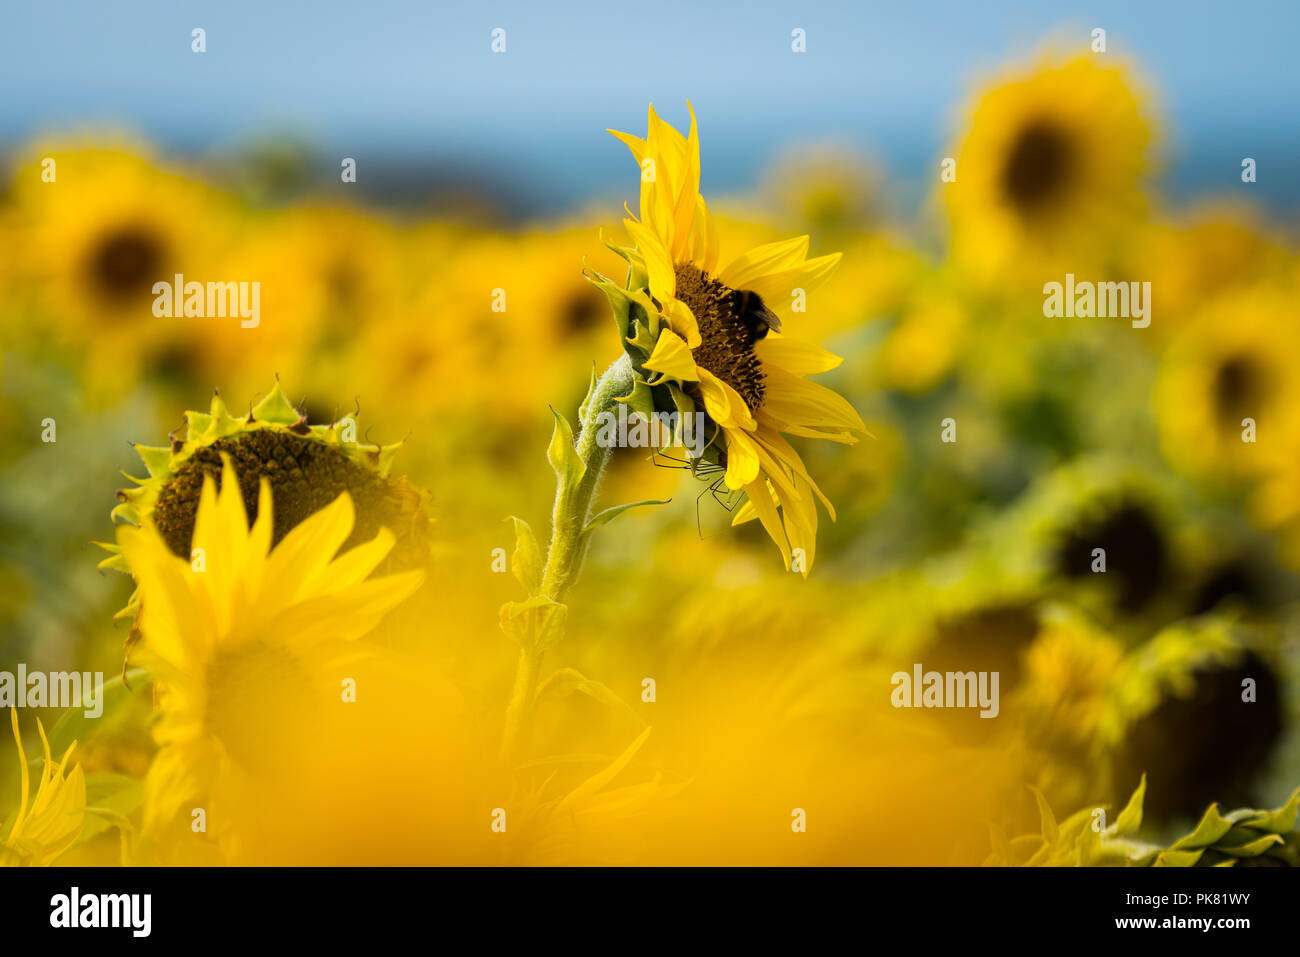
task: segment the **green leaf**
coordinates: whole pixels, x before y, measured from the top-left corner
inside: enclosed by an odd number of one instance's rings
[[[1146,784],[1145,772],[1141,777],[1139,784],[1115,822],[1115,836],[1123,836],[1135,832],[1141,825],[1143,814],[1143,806]]]
[[[588,390],[578,410],[578,422],[584,424],[587,422],[588,412],[591,403],[596,393],[598,382],[598,378],[595,366],[593,362]]]
[[[547,458],[556,474],[564,485],[571,487],[581,480],[585,473],[586,467],[579,457],[575,448],[573,431],[566,418],[556,410],[552,409],[555,422],[553,435],[547,450]]]
[[[543,650],[563,639],[568,607],[540,594],[522,602],[508,602],[500,609],[500,624],[503,631],[522,645]]]
[[[619,775],[639,750],[651,732],[652,728],[647,726],[632,744],[606,768],[589,778],[568,794],[556,807],[556,811],[560,812],[589,799]]]
[[[604,684],[588,678],[575,669],[564,668],[558,670],[548,677],[539,687],[538,696],[549,694],[559,697],[564,697],[576,692],[584,694],[631,718],[637,725],[644,726],[645,722],[630,705]]]
[[[591,518],[583,529],[583,535],[589,534],[593,529],[607,524],[627,510],[637,507],[668,504],[671,500],[645,500],[611,507],[603,510]]]
[[[511,571],[530,597],[537,595],[541,588],[542,576],[542,559],[539,547],[530,526],[524,521],[511,515],[507,520],[513,521],[515,533],[515,548],[511,558]]]
[[[1209,806],[1194,831],[1172,844],[1170,849],[1204,848],[1216,843],[1233,827],[1233,823],[1219,814],[1217,802]]]
[[[119,821],[128,818],[141,806],[143,799],[143,781],[128,776],[116,774],[87,774],[86,779],[86,803],[88,811],[79,841],[87,841],[113,826],[129,826],[129,822]]]

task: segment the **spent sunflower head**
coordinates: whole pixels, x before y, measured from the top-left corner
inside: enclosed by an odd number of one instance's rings
[[[21,796],[12,827],[0,843],[0,864],[41,866],[48,865],[75,843],[83,829],[86,805],[86,784],[84,770],[79,764],[69,772],[70,760],[77,743],[71,743],[60,762],[53,761],[48,738],[38,718],[37,724],[44,751],[44,761],[36,793],[29,806],[30,778],[27,760],[22,744],[16,709],[11,708],[11,718],[20,766]]]
[[[689,415],[704,412],[708,445],[704,457],[724,470],[725,487],[749,497],[732,524],[758,518],[781,552],[786,566],[807,573],[813,563],[818,516],[815,499],[820,498],[833,519],[835,511],[782,433],[852,444],[866,429],[857,412],[838,394],[803,377],[836,368],[841,358],[784,335],[780,316],[828,277],[841,258],[839,253],[808,259],[809,238],[805,236],[753,248],[720,267],[720,237],[700,192],[699,138],[693,113],[688,137],[661,120],[651,106],[646,138],[610,131],[629,147],[641,168],[640,215],[623,220],[633,247],[613,247],[629,264],[627,280],[621,285],[594,272],[591,279],[608,296],[635,376],[633,390],[623,401],[647,418],[656,411]]]

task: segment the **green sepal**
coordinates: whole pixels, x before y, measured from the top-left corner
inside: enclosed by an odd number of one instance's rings
[[[1190,850],[1176,850],[1170,849],[1157,854],[1151,866],[1156,867],[1190,867],[1195,865],[1204,853],[1204,849]]]
[[[1146,776],[1143,772],[1138,786],[1115,821],[1115,836],[1122,836],[1130,834],[1138,830],[1143,818],[1143,807],[1146,785]]]
[[[277,379],[270,393],[257,404],[252,410],[253,419],[258,422],[280,425],[294,425],[303,417],[292,405],[284,394]]]
[[[1171,850],[1178,850],[1194,848],[1204,848],[1217,842],[1233,827],[1233,823],[1220,815],[1217,803],[1212,803],[1207,809],[1193,832],[1179,839],[1171,845]]]
[[[639,413],[649,422],[653,417],[655,410],[655,405],[653,391],[647,382],[639,377],[634,377],[632,392],[625,396],[616,397],[616,401],[627,404],[630,413]]]
[[[1240,831],[1234,830],[1213,846],[1215,850],[1233,857],[1247,858],[1260,856],[1274,846],[1286,843],[1280,834],[1271,833],[1250,839],[1253,833],[1247,828]]]
[[[629,333],[631,319],[630,314],[631,303],[624,289],[605,277],[593,272],[597,278],[587,277],[589,282],[598,287],[605,295],[611,307],[615,321],[619,331],[620,339],[625,339]]]
[[[134,443],[133,448],[139,454],[151,477],[155,478],[168,475],[172,466],[172,450],[168,447],[150,447]]]
[[[1234,821],[1258,830],[1280,834],[1285,834],[1295,829],[1300,803],[1300,788],[1297,788],[1284,805],[1272,811],[1258,811],[1239,817],[1240,811],[1228,816]]]

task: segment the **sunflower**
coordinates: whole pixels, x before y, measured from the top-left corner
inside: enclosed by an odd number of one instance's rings
[[[153,831],[171,821],[186,801],[212,795],[219,801],[221,789],[269,773],[289,758],[274,742],[310,735],[314,719],[331,695],[331,665],[347,655],[341,649],[374,629],[386,614],[413,594],[424,577],[420,570],[370,578],[395,546],[395,534],[383,527],[371,540],[341,552],[353,532],[357,512],[347,491],[293,528],[272,548],[274,521],[271,481],[261,479],[256,520],[249,526],[239,480],[229,456],[224,456],[221,492],[212,477],[204,477],[193,533],[194,546],[204,558],[201,564],[177,556],[165,536],[152,521],[118,530],[118,543],[140,586],[140,663],[157,679],[160,716],[154,730],[159,749],[146,778],[145,830]]]
[[[260,520],[260,488],[263,480],[269,482],[276,509],[272,544],[278,543],[288,532],[346,491],[356,505],[357,523],[350,546],[375,533],[382,526],[392,529],[397,541],[389,564],[404,569],[422,566],[428,559],[427,519],[421,494],[403,478],[391,479],[387,473],[401,443],[384,446],[357,443],[355,422],[351,417],[336,418],[331,425],[309,425],[305,415],[291,405],[278,384],[243,417],[232,417],[220,395],[214,395],[208,413],[188,411],[186,437],[163,447],[135,446],[150,475],[145,479],[133,479],[138,486],[118,491],[119,503],[111,513],[114,520],[138,525],[149,521],[175,556],[190,560],[201,491],[207,479],[222,480],[224,456],[231,457],[246,509]],[[117,545],[101,543],[111,554],[99,567],[135,572]],[[133,613],[138,605],[134,597],[118,617]]]
[[[1126,225],[1139,219],[1144,209],[1141,179],[1148,166],[1146,148],[1152,135],[1137,93],[1123,69],[1099,66],[1094,57],[1086,56],[1059,62],[1044,61],[1033,73],[1010,76],[980,96],[972,111],[967,134],[952,155],[956,160],[956,179],[941,186],[951,221],[954,256],[976,275],[992,279],[1014,265],[1037,277],[1064,264],[1077,269],[1094,262],[1104,264]]]
[[[36,794],[29,808],[30,777],[27,760],[22,744],[16,708],[11,708],[11,719],[18,752],[21,780],[21,797],[12,828],[0,846],[0,864],[48,865],[74,844],[82,832],[86,805],[86,784],[84,771],[80,765],[69,770],[71,757],[76,747],[74,740],[59,762],[53,761],[48,739],[39,718],[37,723],[44,750],[44,762]]]
[[[194,326],[153,315],[154,284],[181,273],[192,279],[218,279],[215,271],[233,223],[227,205],[215,191],[156,162],[145,146],[127,140],[91,147],[61,143],[33,143],[15,178],[12,221],[23,241],[16,246],[15,272],[31,295],[33,346],[44,346],[47,339],[78,355],[92,387],[115,392],[134,382],[141,367],[160,374],[189,373],[187,368],[173,368],[186,356],[185,339]],[[54,181],[42,180],[43,160],[53,160]]]
[[[1162,785],[1148,809],[1160,818],[1192,816],[1211,800],[1254,801],[1261,797],[1266,770],[1283,748],[1289,718],[1289,673],[1272,637],[1244,627],[1222,616],[1208,615],[1173,623],[1130,652],[1117,668],[1098,728],[1098,743],[1111,761],[1115,782],[1126,782],[1145,772]],[[1244,694],[1248,679],[1254,696]]]
[[[1268,283],[1231,292],[1210,302],[1172,342],[1163,359],[1155,397],[1163,449],[1168,460],[1179,469],[1201,477],[1238,478],[1261,474],[1296,431],[1300,394],[1291,365],[1294,357],[1300,353],[1300,336],[1290,318],[1294,294],[1284,286]],[[1247,418],[1254,421],[1255,442],[1242,440],[1249,436]]]
[[[1178,221],[1152,223],[1143,233],[1142,265],[1136,275],[1151,276],[1158,286],[1161,313],[1170,320],[1150,329],[1158,335],[1175,334],[1186,326],[1185,318],[1193,318],[1203,304],[1222,297],[1227,293],[1247,289],[1271,281],[1284,281],[1293,258],[1285,242],[1252,209],[1222,201],[1203,202]]]
[[[806,295],[826,279],[841,258],[838,253],[808,259],[809,238],[805,236],[755,247],[719,268],[719,233],[699,192],[699,140],[693,111],[688,137],[661,120],[650,107],[647,138],[610,131],[628,146],[642,170],[640,216],[623,220],[634,247],[617,249],[631,267],[625,289],[596,273],[593,280],[609,297],[637,377],[628,401],[632,409],[648,416],[657,408],[690,414],[701,404],[709,423],[710,448],[729,490],[745,492],[748,500],[737,512],[733,525],[758,518],[781,552],[786,565],[807,574],[813,563],[817,524],[816,495],[834,519],[834,510],[782,433],[853,444],[866,427],[856,411],[838,394],[803,377],[835,368],[842,360],[830,353],[781,334],[779,314],[800,309]]]

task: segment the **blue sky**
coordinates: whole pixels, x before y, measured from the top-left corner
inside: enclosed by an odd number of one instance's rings
[[[1010,60],[1027,60],[1049,38],[1084,45],[1093,26],[1106,28],[1111,56],[1132,58],[1149,82],[1162,120],[1172,193],[1231,191],[1243,155],[1259,159],[1260,181],[1252,195],[1280,211],[1300,205],[1294,171],[1300,163],[1300,76],[1294,46],[1300,31],[1300,4],[1281,2],[1234,5],[1197,2],[980,3],[727,3],[530,3],[344,2],[48,0],[8,6],[0,39],[0,143],[13,143],[41,131],[100,126],[127,127],[177,152],[218,152],[286,131],[363,162],[451,165],[482,171],[528,191],[537,209],[557,209],[623,186],[627,154],[603,129],[642,127],[646,103],[653,100],[669,120],[681,121],[690,97],[710,146],[703,185],[713,192],[746,188],[785,146],[824,139],[850,143],[878,158],[900,189],[920,179],[950,136],[974,81]],[[494,56],[489,48],[492,28],[506,28],[508,53]],[[208,53],[190,53],[190,29],[206,28]],[[807,30],[808,53],[790,53],[790,30]]]

